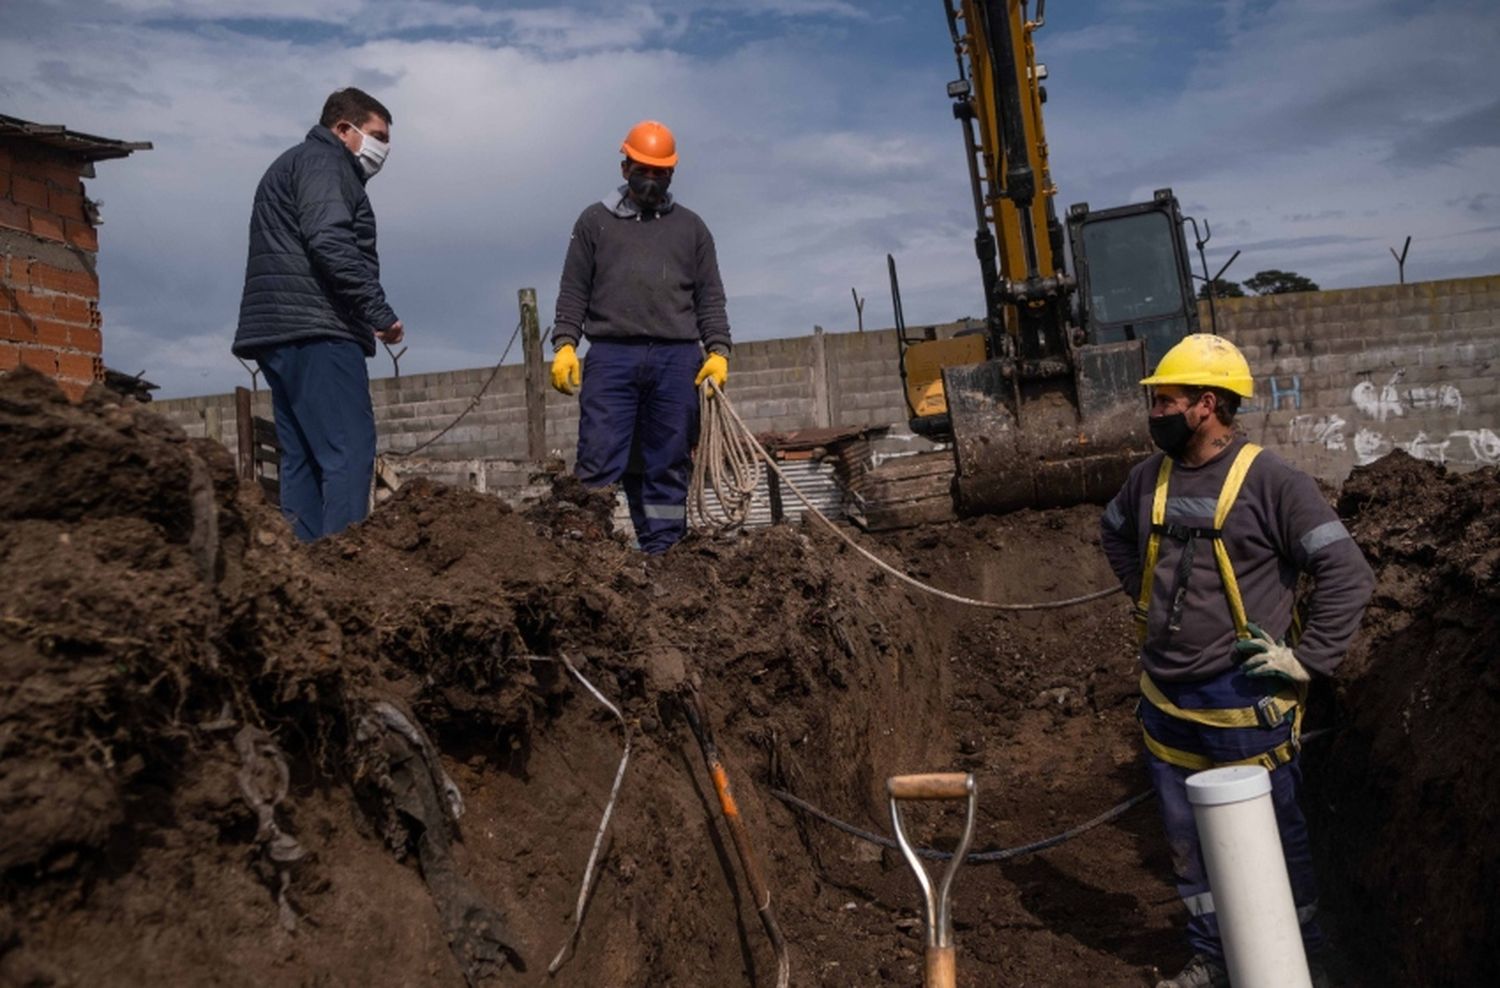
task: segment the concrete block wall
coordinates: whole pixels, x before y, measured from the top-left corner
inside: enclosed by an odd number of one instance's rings
[[[1256,375],[1256,397],[1241,413],[1241,425],[1250,436],[1321,479],[1337,485],[1355,465],[1366,464],[1395,449],[1461,469],[1500,464],[1500,276],[1484,277],[1219,301],[1219,332],[1243,348]]]
[[[726,390],[740,415],[757,431],[789,431],[813,426],[818,420],[816,376],[820,373],[813,336],[744,343],[736,347],[730,361],[730,377]]]
[[[1219,331],[1242,346],[1256,374],[1257,396],[1242,412],[1241,424],[1251,437],[1329,483],[1340,483],[1351,468],[1397,448],[1462,469],[1500,461],[1500,276],[1465,279],[1219,301]],[[735,347],[728,390],[747,423],[758,432],[905,423],[907,414],[898,368],[894,329],[748,342]],[[465,408],[491,371],[490,367],[371,382],[382,451],[409,449],[433,435]],[[526,443],[523,369],[503,367],[474,412],[422,455],[435,459],[525,459]],[[195,435],[215,434],[233,450],[235,439],[232,395],[158,402],[159,409]],[[571,461],[577,439],[577,401],[547,389],[547,448]],[[257,414],[270,416],[267,395],[258,395]],[[949,335],[963,324],[934,327],[935,336]]]
[[[829,335],[826,342],[829,388],[833,408],[831,425],[843,427],[872,426],[906,422],[910,416],[906,403],[900,375],[897,333],[892,329],[862,333]]]
[[[0,140],[0,373],[25,364],[56,379],[71,399],[78,400],[89,385],[103,378],[101,322],[95,260],[98,245],[96,230],[88,218],[82,175],[88,163],[77,156],[16,141]]]
[[[371,386],[377,425],[379,450],[408,450],[424,442],[449,424],[468,407],[494,369],[480,368],[373,380]],[[473,410],[424,453],[430,454],[440,449],[444,457],[455,459],[486,457],[524,458],[526,454],[526,416],[523,369],[518,366],[502,367]]]

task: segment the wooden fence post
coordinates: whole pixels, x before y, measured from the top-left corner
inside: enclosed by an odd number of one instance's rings
[[[525,385],[527,420],[527,458],[534,462],[541,462],[546,456],[545,392],[547,371],[543,360],[536,292],[535,288],[523,288],[518,291],[525,370]]]
[[[815,427],[827,428],[836,424],[829,378],[829,367],[823,326],[815,325],[812,340],[813,423]]]
[[[255,441],[253,419],[252,392],[248,389],[237,386],[234,391],[237,434],[237,461],[239,478],[244,481],[253,482],[255,477],[254,460],[253,454]]]

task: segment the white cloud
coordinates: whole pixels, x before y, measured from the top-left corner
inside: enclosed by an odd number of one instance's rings
[[[1464,119],[1487,120],[1496,112],[1487,66],[1500,45],[1500,21],[1491,5],[1460,1],[1406,8],[1381,0],[1341,0],[1313,5],[1282,0],[1226,3],[1222,46],[1195,51],[1184,86],[1166,98],[1138,99],[1129,85],[1068,93],[1070,72],[1083,72],[1086,66],[1067,55],[1053,60],[1053,107],[1048,121],[1054,169],[1068,201],[1087,199],[1095,206],[1144,198],[1155,188],[1171,184],[1193,212],[1211,219],[1216,233],[1210,255],[1221,263],[1238,247],[1246,249],[1228,276],[1240,278],[1270,267],[1297,269],[1327,287],[1392,281],[1396,269],[1385,248],[1415,236],[1407,272],[1409,280],[1484,273],[1479,248],[1487,235],[1443,241],[1436,237],[1475,224],[1452,199],[1459,193],[1471,200],[1494,186],[1500,135],[1463,125]]]
[[[908,280],[908,307],[914,321],[953,315],[955,296],[978,298],[977,279],[958,274],[968,237],[930,251],[934,219],[963,201],[963,172],[944,166],[959,144],[947,115],[925,113],[946,65],[918,85],[899,71],[871,83],[856,78],[857,57],[836,52],[820,58],[792,43],[747,43],[716,57],[604,45],[603,37],[624,37],[614,21],[567,11],[552,17],[506,14],[537,43],[496,45],[466,39],[296,43],[217,30],[181,30],[124,19],[92,25],[67,37],[0,42],[6,84],[21,95],[12,113],[157,145],[124,161],[102,163],[89,192],[105,201],[101,271],[108,360],[180,394],[227,388],[245,376],[228,351],[240,295],[249,204],[255,184],[271,159],[305,133],[327,91],[365,79],[394,114],[392,158],[370,189],[380,223],[383,281],[410,334],[404,372],[494,361],[515,320],[517,288],[535,286],[549,318],[568,232],[580,209],[618,183],[618,141],[635,119],[664,118],[677,130],[683,158],[675,188],[683,202],[703,215],[716,235],[736,333],[743,339],[854,326],[848,289],[855,284],[883,311],[886,249],[898,249]],[[879,101],[889,119],[877,126],[827,128],[855,95]],[[64,56],[88,76],[69,88],[42,80],[41,65]],[[765,4],[771,14],[805,13],[799,4]],[[669,23],[665,16],[633,18],[653,31]],[[221,3],[211,13],[224,17],[239,8]],[[371,369],[388,372],[383,354]]]
[[[404,373],[492,362],[515,324],[516,290],[533,285],[549,318],[568,232],[579,211],[618,181],[616,144],[634,120],[657,116],[678,131],[682,158],[674,189],[713,229],[739,339],[854,328],[851,286],[867,298],[866,326],[890,324],[885,252],[897,255],[909,322],[975,315],[981,307],[962,142],[941,93],[953,70],[940,9],[920,37],[898,39],[910,57],[870,56],[852,31],[886,31],[872,7],[819,0],[659,0],[655,3],[511,6],[347,0],[336,6],[256,0],[121,0],[110,7],[76,4],[67,29],[7,4],[0,12],[0,91],[11,114],[120,138],[154,140],[156,149],[102,165],[89,191],[105,201],[100,261],[108,361],[182,393],[222,390],[245,377],[227,350],[238,309],[250,196],[267,163],[308,130],[327,91],[349,83],[370,87],[394,112],[392,159],[370,188],[380,223],[384,282],[410,333]],[[1384,249],[1414,235],[1408,277],[1438,277],[1492,270],[1497,251],[1493,174],[1500,174],[1500,150],[1443,129],[1492,104],[1486,65],[1500,38],[1489,8],[1460,0],[1403,15],[1374,0],[1341,0],[1331,13],[1320,4],[1229,5],[1216,43],[1151,53],[1189,66],[1185,84],[1141,86],[1130,73],[1151,71],[1140,58],[1098,75],[1101,38],[1135,36],[1139,24],[1038,35],[1040,55],[1053,68],[1047,122],[1061,205],[1086,198],[1096,207],[1145,197],[1172,184],[1194,214],[1214,221],[1213,257],[1246,248],[1231,277],[1270,267],[1293,268],[1329,286],[1391,280],[1395,266]],[[787,22],[703,52],[674,43],[699,25],[749,16]],[[223,19],[301,19],[339,27],[308,30],[303,41],[228,30]],[[1158,0],[1133,0],[1111,16],[1168,17]],[[1417,134],[1445,146],[1406,145]]]
[[[1046,37],[1046,51],[1049,57],[1073,53],[1110,52],[1137,47],[1147,40],[1148,36],[1143,29],[1127,24],[1107,23],[1091,25],[1065,32],[1056,32]]]
[[[321,0],[315,5],[302,0],[109,0],[105,3],[94,5],[96,12],[134,19],[162,19],[173,18],[194,20],[241,19],[266,19],[305,20],[338,23],[352,19],[368,6],[367,0]]]

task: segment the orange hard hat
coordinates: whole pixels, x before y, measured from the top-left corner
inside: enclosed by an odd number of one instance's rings
[[[662,123],[652,120],[638,122],[629,132],[619,148],[629,159],[649,166],[669,168],[674,167],[678,160],[674,138],[671,131]]]

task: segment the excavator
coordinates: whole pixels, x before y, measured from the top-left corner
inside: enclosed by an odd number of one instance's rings
[[[983,328],[942,340],[909,335],[901,314],[894,262],[890,265],[903,379],[914,433],[952,444],[956,460],[955,504],[962,514],[1001,513],[1024,507],[1054,507],[1107,500],[1120,488],[1131,466],[1150,450],[1144,393],[1138,382],[1172,344],[1197,329],[1197,310],[1179,204],[1170,189],[1157,190],[1150,201],[1098,210],[1079,202],[1066,211],[1066,238],[1073,264],[1065,264],[1064,228],[1057,215],[1042,114],[1047,69],[1037,61],[1033,36],[1045,24],[1045,0],[1031,17],[1027,0],[943,0],[960,76],[948,85],[954,115],[962,127],[976,223],[975,245],[986,307]]]

